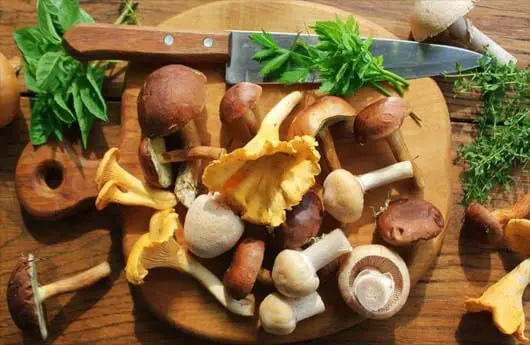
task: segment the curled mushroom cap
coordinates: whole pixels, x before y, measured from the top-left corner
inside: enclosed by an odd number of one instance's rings
[[[189,121],[194,117],[202,112],[206,103],[206,78],[204,74],[199,71],[183,65],[168,65],[158,69],[150,74],[146,79],[138,97],[138,119],[143,134],[149,137],[160,136],[166,136],[182,128]]]
[[[520,257],[525,258],[530,257],[530,220],[526,219],[511,219],[507,224],[504,230],[504,240],[507,247],[517,253]]]
[[[377,218],[377,229],[382,238],[389,243],[398,246],[405,246],[420,240],[428,240],[434,238],[443,230],[444,224],[444,220],[439,210],[432,204],[424,200],[417,198],[412,199],[400,199],[391,201],[388,206]]]
[[[400,256],[384,246],[372,244],[355,247],[350,254],[349,258],[344,262],[339,271],[338,283],[341,294],[347,305],[364,317],[376,319],[384,319],[389,318],[398,312],[405,305],[410,289],[410,277],[406,264]]]

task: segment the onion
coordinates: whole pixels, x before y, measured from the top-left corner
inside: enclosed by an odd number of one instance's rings
[[[16,74],[11,64],[4,55],[0,52],[0,128],[8,125],[19,111],[20,103],[20,96]]]

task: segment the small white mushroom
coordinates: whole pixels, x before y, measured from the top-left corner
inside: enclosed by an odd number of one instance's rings
[[[272,279],[277,290],[285,296],[293,298],[298,298],[306,296],[317,290],[319,283],[319,279],[316,273],[317,271],[340,256],[351,251],[352,249],[351,245],[341,229],[336,229],[314,244],[302,251],[287,249],[279,253],[275,260],[272,271]]]
[[[185,219],[184,230],[184,237],[190,251],[196,255],[203,258],[212,258],[220,255],[226,252],[232,248],[242,236],[244,229],[244,223],[227,205],[223,203],[220,193],[202,195],[195,199],[188,211]]]
[[[325,306],[320,296],[316,291],[306,296],[298,299],[290,299],[277,293],[271,293],[262,302],[259,309],[259,314],[260,324],[267,333],[278,335],[286,335],[292,333],[295,329],[298,322],[325,311]]]
[[[338,279],[339,288],[342,296],[347,305],[364,317],[375,319],[387,319],[397,313],[404,305],[408,297],[410,289],[410,278],[406,264],[400,256],[384,246],[372,244],[356,247],[341,267]]]

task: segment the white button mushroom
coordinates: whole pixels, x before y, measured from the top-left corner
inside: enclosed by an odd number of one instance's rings
[[[314,244],[302,251],[287,249],[279,253],[275,260],[272,271],[272,279],[277,290],[285,296],[293,298],[298,298],[309,295],[317,289],[319,285],[319,279],[316,272],[323,267],[335,259],[344,254],[350,252],[352,248],[347,238],[340,229],[336,229]]]
[[[199,196],[192,204],[187,213],[184,226],[184,237],[190,251],[196,255],[203,258],[212,258],[220,255],[231,249],[242,236],[244,229],[244,223],[227,205],[223,203],[221,195],[217,193],[213,194],[207,194]]]

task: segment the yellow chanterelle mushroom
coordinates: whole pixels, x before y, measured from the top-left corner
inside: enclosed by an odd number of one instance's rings
[[[526,341],[529,339],[524,335],[525,323],[525,317],[523,309],[522,300],[523,294],[525,289],[530,282],[530,259],[526,259],[507,275],[486,290],[480,298],[473,298],[467,299],[465,303],[466,309],[470,312],[475,312],[488,311],[492,313],[494,323],[499,330],[504,334],[513,335],[520,341]]]
[[[256,136],[242,148],[237,149],[215,161],[206,167],[203,177],[203,182],[210,192],[220,192],[234,208],[240,211],[243,219],[252,223],[276,227],[285,221],[286,211],[300,202],[303,196],[315,182],[315,176],[320,173],[320,167],[318,163],[320,156],[316,148],[317,143],[313,137],[307,136],[297,136],[288,141],[279,141],[279,128],[282,122],[302,98],[301,92],[295,91],[283,98],[265,117]]]

